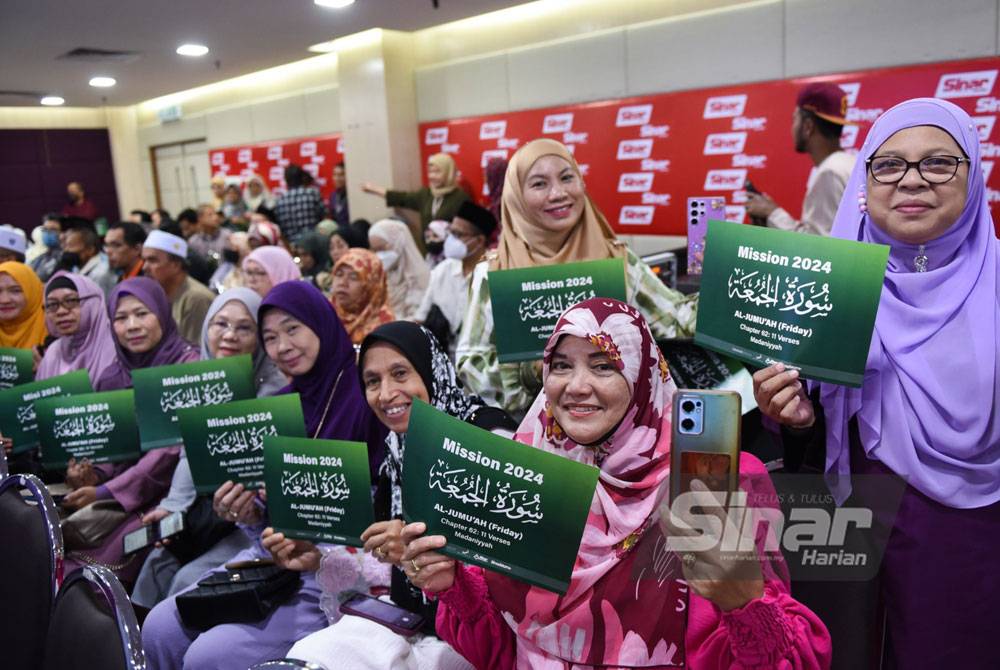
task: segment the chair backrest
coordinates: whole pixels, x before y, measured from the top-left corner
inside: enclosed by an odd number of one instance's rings
[[[43,483],[32,475],[13,475],[0,479],[0,604],[0,647],[3,651],[3,667],[9,670],[36,669],[40,666],[63,559],[62,537],[56,508]],[[23,490],[30,494],[27,499],[23,494]]]
[[[254,665],[248,670],[326,670],[325,667],[319,664],[296,659],[289,659],[287,658],[268,661]]]
[[[140,629],[127,594],[113,572],[102,566],[83,566],[67,576],[58,594],[52,616],[46,644],[44,670],[144,670],[147,666],[141,643]]]
[[[9,470],[7,461],[6,456],[6,450],[0,447],[0,480],[2,480],[9,475]]]

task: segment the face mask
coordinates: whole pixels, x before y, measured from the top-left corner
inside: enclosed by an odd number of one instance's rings
[[[230,263],[235,264],[239,262],[239,251],[232,249],[223,249],[222,253],[222,257],[224,261]]]
[[[78,253],[68,252],[64,252],[61,257],[60,264],[61,267],[75,272],[81,265],[81,260]]]
[[[382,263],[383,267],[387,272],[395,266],[399,259],[399,254],[394,251],[378,251],[376,254]]]
[[[48,248],[53,249],[59,247],[59,235],[57,232],[50,230],[43,230],[42,235],[42,243]]]
[[[444,243],[444,254],[447,258],[459,260],[463,260],[468,254],[468,247],[464,242],[453,235],[449,234]]]
[[[433,255],[437,255],[441,254],[444,249],[445,243],[444,241],[429,241],[425,243],[428,252]]]

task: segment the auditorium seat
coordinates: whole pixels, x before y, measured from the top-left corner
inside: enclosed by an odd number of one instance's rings
[[[253,666],[248,670],[327,670],[323,665],[296,659],[279,659],[263,662]]]
[[[43,483],[32,475],[5,476],[0,483],[0,608],[0,648],[3,660],[0,665],[7,670],[36,670],[40,667],[63,555],[62,537],[56,508]]]
[[[44,670],[145,670],[147,666],[141,643],[140,629],[127,594],[113,573],[103,566],[84,566],[67,576],[57,596],[46,643]]]

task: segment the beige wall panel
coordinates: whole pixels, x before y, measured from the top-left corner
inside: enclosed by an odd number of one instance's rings
[[[626,33],[628,95],[636,95],[781,78],[783,65],[782,2],[776,1],[750,4],[724,11],[703,12],[692,16],[653,22],[629,28]]]
[[[206,125],[208,145],[213,148],[245,143],[253,141],[253,126],[250,106],[245,106],[206,113]]]
[[[303,96],[299,95],[294,95],[278,99],[255,104],[250,107],[252,124],[252,137],[254,141],[259,141],[304,136],[306,123]]]
[[[418,110],[418,117],[421,122],[475,115],[504,112],[509,109],[507,59],[505,54],[496,54],[422,69],[415,72]]]
[[[305,119],[304,135],[317,135],[341,131],[339,88],[335,87],[328,89],[303,94],[303,103]]]
[[[509,91],[511,109],[525,109],[626,96],[625,75],[625,34],[623,30],[614,30],[597,34],[548,44],[537,47],[514,50],[508,53]]]
[[[826,0],[786,0],[786,76],[793,76],[992,55],[997,51],[997,4],[996,0]]]

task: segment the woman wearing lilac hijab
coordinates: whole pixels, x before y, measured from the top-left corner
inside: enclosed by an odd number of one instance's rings
[[[882,589],[886,604],[890,652],[897,668],[1000,668],[1000,650],[995,641],[995,606],[1000,597],[1000,574],[989,558],[1000,551],[1000,311],[998,307],[1000,247],[989,210],[976,127],[968,115],[950,102],[926,98],[907,101],[887,111],[870,130],[832,228],[836,237],[890,246],[889,260],[862,387],[857,389],[831,384],[813,385],[812,401],[794,371],[777,364],[754,375],[757,402],[767,416],[807,436],[811,432],[825,438],[827,479],[839,503],[851,493],[850,475],[895,473],[907,483],[882,564]]]
[[[62,504],[70,510],[80,509],[96,501],[114,499],[130,516],[95,549],[68,551],[65,566],[66,573],[84,563],[101,563],[112,569],[125,582],[134,581],[146,553],[140,552],[123,558],[123,536],[141,526],[140,514],[158,501],[167,492],[180,450],[179,446],[148,451],[138,461],[91,466],[88,462],[80,463],[70,462],[65,480],[72,489]],[[179,336],[165,293],[158,283],[143,276],[122,282],[109,295],[108,308],[117,356],[116,362],[102,374],[95,385],[97,391],[106,391],[132,387],[131,370],[192,361],[199,358],[197,350]]]
[[[47,283],[45,289],[45,315],[48,332],[59,338],[47,348],[35,376],[37,381],[77,370],[87,370],[93,385],[116,360],[116,350],[105,303],[103,291],[90,279],[81,275],[59,271]]]

